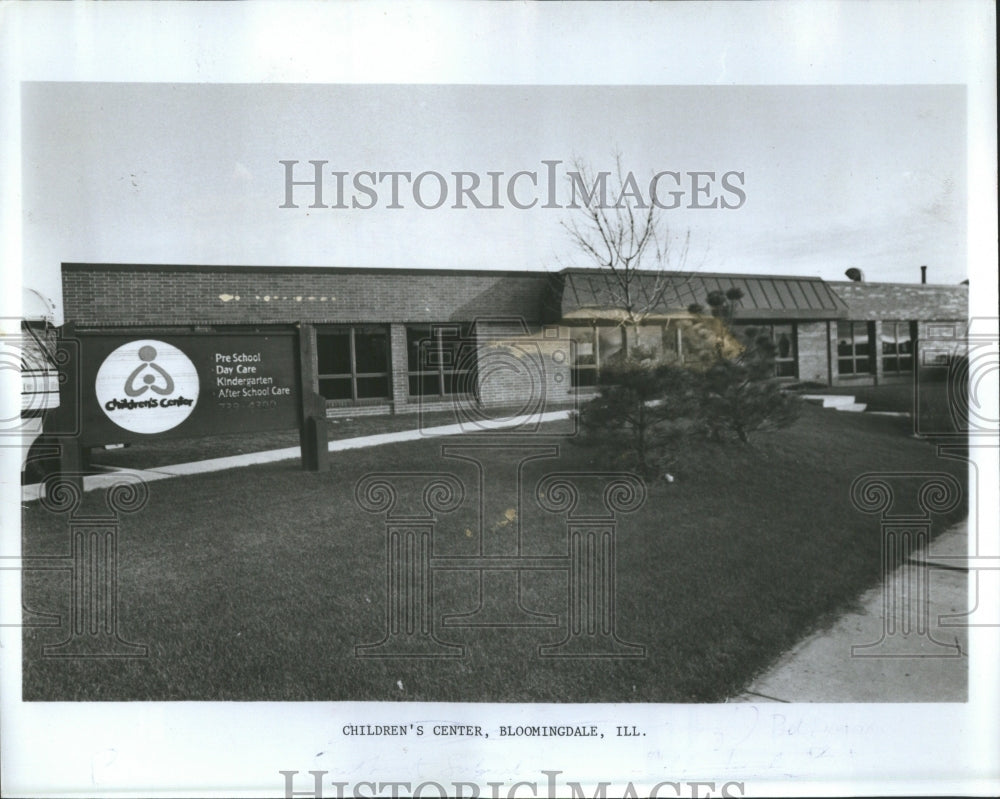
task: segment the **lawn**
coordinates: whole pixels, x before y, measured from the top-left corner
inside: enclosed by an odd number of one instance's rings
[[[508,524],[517,501],[501,476],[513,474],[529,445],[553,445],[559,456],[524,463],[521,483],[531,489],[546,473],[608,469],[611,455],[556,437],[539,437],[483,454],[487,493],[480,498],[474,465],[442,455],[442,447],[474,442],[470,437],[416,441],[334,454],[331,472],[305,473],[292,461],[151,483],[148,506],[122,520],[119,544],[121,637],[150,647],[143,659],[56,659],[41,656],[41,646],[64,640],[67,628],[25,628],[23,695],[26,700],[296,700],[712,702],[732,697],[795,642],[845,609],[880,577],[879,521],[852,508],[847,492],[855,476],[872,471],[949,472],[965,483],[964,463],[936,458],[934,446],[911,437],[907,419],[839,413],[808,406],[795,426],[756,438],[752,446],[696,444],[680,455],[672,481],[650,485],[645,505],[618,520],[616,629],[621,639],[646,646],[645,657],[628,659],[540,658],[537,647],[563,639],[567,624],[567,579],[564,571],[522,572],[521,603],[535,612],[554,614],[558,627],[441,628],[442,615],[474,610],[480,594],[471,573],[452,571],[435,574],[433,617],[439,639],[467,646],[467,657],[445,660],[357,658],[354,647],[382,639],[385,624],[386,542],[382,516],[362,510],[355,501],[354,484],[369,472],[452,471],[466,487],[466,497],[453,512],[440,515],[434,555],[466,556]],[[526,491],[519,514],[525,556],[558,556],[566,549],[565,519],[541,508]],[[24,555],[57,557],[69,551],[66,520],[31,502],[24,510]],[[69,572],[26,571],[23,604],[32,611],[69,615]],[[966,515],[962,506],[933,522],[935,534]],[[84,511],[104,508],[102,495],[87,493]]]
[[[813,389],[811,393],[853,395],[857,402],[866,404],[868,411],[905,413],[912,416],[916,409],[917,417],[911,421],[911,429],[926,434],[956,434],[955,418],[962,418],[964,414],[953,414],[953,403],[965,400],[962,392],[958,390],[958,380],[950,386],[945,370],[938,368],[921,370],[919,387],[911,380],[873,385],[852,385],[848,383],[838,386]]]
[[[149,468],[274,449],[280,449],[299,445],[298,430],[279,430],[266,432],[238,433],[193,438],[163,439],[156,438],[111,449],[96,447],[91,450],[89,460],[95,471],[103,471],[102,466],[121,468]],[[326,420],[328,440],[333,441],[382,433],[455,424],[459,420],[454,410],[416,412],[394,415],[380,415],[330,418]],[[27,477],[28,482],[39,482],[46,473],[40,463],[34,465]],[[58,469],[58,462],[49,460],[43,464],[52,470]],[[504,416],[510,411],[501,408],[488,415]]]
[[[832,387],[824,387],[814,393],[829,394],[850,395],[854,396],[857,402],[865,403],[868,410],[874,411],[912,413],[914,400],[914,387],[912,381],[903,383],[893,383],[876,386],[870,385],[853,385],[848,384]]]

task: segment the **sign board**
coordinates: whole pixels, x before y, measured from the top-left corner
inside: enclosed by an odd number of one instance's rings
[[[296,428],[299,424],[300,400],[296,334],[291,331],[261,333],[217,334],[81,334],[81,444],[85,446],[145,440]]]

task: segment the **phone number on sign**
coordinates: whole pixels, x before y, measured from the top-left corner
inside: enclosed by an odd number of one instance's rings
[[[262,410],[269,410],[276,409],[278,404],[276,400],[253,400],[248,402],[229,401],[219,402],[218,407],[222,409],[233,410],[243,410],[247,409]]]

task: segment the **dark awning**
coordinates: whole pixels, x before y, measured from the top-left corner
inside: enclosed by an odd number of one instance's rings
[[[686,316],[688,307],[696,303],[708,310],[706,299],[710,292],[739,288],[743,295],[736,309],[736,320],[810,320],[847,318],[848,307],[822,279],[808,277],[679,272],[669,273],[639,272],[630,287],[633,308],[649,318]],[[560,307],[562,319],[605,318],[624,311],[623,289],[614,276],[606,270],[584,270],[568,269],[560,273],[562,280]]]

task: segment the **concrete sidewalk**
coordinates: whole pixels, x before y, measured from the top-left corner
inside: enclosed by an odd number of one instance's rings
[[[967,522],[962,522],[947,530],[888,577],[884,584],[865,593],[859,600],[859,610],[845,614],[831,628],[816,632],[798,644],[760,677],[743,694],[729,701],[748,702],[967,702],[969,677],[968,632],[960,616],[968,611]],[[928,603],[918,602],[919,585],[926,580]]]
[[[147,469],[109,469],[106,473],[86,476],[83,482],[84,491],[106,488],[118,482],[118,476],[122,474],[134,475],[144,481],[149,482],[181,476],[199,474],[299,458],[301,453],[298,445],[280,449],[223,457]],[[469,423],[448,425],[379,434],[332,441],[328,443],[328,452],[335,452],[377,446],[384,444],[469,433]],[[475,421],[476,428],[484,430],[495,430],[565,420],[570,417],[569,409],[539,414]],[[22,501],[38,500],[45,492],[42,484],[22,485]]]

